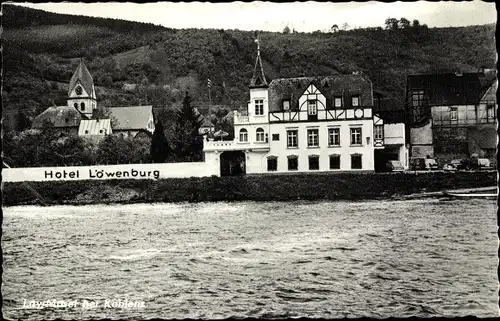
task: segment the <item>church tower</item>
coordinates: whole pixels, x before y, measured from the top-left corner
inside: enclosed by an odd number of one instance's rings
[[[91,117],[94,109],[97,109],[97,102],[93,79],[82,59],[81,59],[79,64],[70,80],[68,91],[68,98],[67,103],[69,108],[72,106],[89,118]]]

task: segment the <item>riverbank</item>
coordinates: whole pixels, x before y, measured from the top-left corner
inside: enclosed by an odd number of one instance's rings
[[[309,174],[245,176],[237,177],[218,177],[148,180],[130,180],[37,182],[22,183],[18,182],[5,182],[3,188],[3,204],[7,206],[33,204],[43,204],[47,205],[64,204],[80,205],[85,204],[128,203],[183,202],[243,201],[332,200],[354,200],[388,198],[398,198],[408,195],[454,189],[496,186],[496,172],[464,172],[454,173],[433,172],[429,173],[379,174],[357,174],[343,173],[328,175]]]

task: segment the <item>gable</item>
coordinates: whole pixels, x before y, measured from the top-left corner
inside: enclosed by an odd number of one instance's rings
[[[269,109],[271,112],[276,111],[282,111],[283,100],[290,100],[290,110],[299,110],[299,101],[304,94],[311,95],[320,95],[325,96],[326,108],[332,108],[334,97],[342,97],[345,103],[343,108],[351,108],[350,103],[350,96],[355,95],[360,96],[360,104],[363,106],[368,106],[372,107],[373,103],[372,84],[364,75],[337,75],[333,76],[304,77],[275,79],[269,84]]]
[[[113,127],[114,130],[141,130],[139,129],[149,130],[148,125],[150,121],[154,121],[153,111],[151,105],[147,106],[141,106],[119,107],[113,107],[109,108],[111,116],[115,120],[115,124]]]

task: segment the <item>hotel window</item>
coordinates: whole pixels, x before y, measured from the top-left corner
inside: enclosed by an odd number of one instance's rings
[[[298,156],[294,155],[291,155],[287,157],[288,163],[288,170],[298,170]]]
[[[340,128],[329,128],[328,131],[328,138],[329,146],[340,146]]]
[[[360,106],[359,97],[360,96],[352,96],[352,106],[354,107],[358,107]]]
[[[308,100],[308,115],[317,115],[317,101],[315,100]]]
[[[487,119],[491,119],[495,118],[495,105],[487,105],[486,109]]]
[[[352,128],[350,129],[351,137],[351,145],[361,145],[362,143],[362,132],[361,128]]]
[[[247,142],[248,140],[248,134],[247,130],[243,128],[243,129],[240,130],[239,135],[239,140],[242,142]]]
[[[298,131],[296,130],[288,130],[287,133],[287,147],[290,148],[294,148],[298,147]]]
[[[265,140],[264,130],[262,128],[258,128],[256,131],[256,141],[259,142],[264,142]]]
[[[85,130],[85,134],[89,134],[89,131],[87,130]]]
[[[450,107],[450,120],[458,120],[458,108],[456,107]]]
[[[279,141],[279,134],[272,134],[272,140],[275,141]]]
[[[412,106],[414,107],[418,107],[423,105],[424,95],[424,91],[422,90],[415,90],[413,91],[412,92]]]
[[[81,110],[84,111],[85,109],[85,103],[82,102],[80,106],[81,106]]]
[[[319,170],[319,156],[317,155],[311,155],[308,157],[309,161],[309,170]]]
[[[383,125],[375,125],[374,128],[374,139],[378,140],[382,140],[384,138]]]
[[[341,108],[342,106],[342,97],[334,97],[334,108]]]
[[[290,100],[283,100],[283,110],[286,111],[290,110]]]
[[[264,100],[262,99],[259,99],[255,100],[255,115],[264,115]]]
[[[334,154],[332,155],[330,155],[330,169],[340,169],[340,155]]]
[[[351,155],[351,169],[362,169],[362,155],[358,154],[355,154]]]
[[[319,146],[319,142],[318,129],[309,129],[307,130],[308,140],[308,147],[317,147]]]
[[[276,171],[277,169],[277,157],[275,156],[269,156],[267,159],[267,170],[270,171]]]

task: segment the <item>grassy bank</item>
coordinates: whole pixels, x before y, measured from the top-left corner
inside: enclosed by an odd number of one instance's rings
[[[231,177],[211,177],[182,179],[144,180],[72,181],[60,182],[36,182],[28,183],[30,187],[40,194],[45,204],[85,204],[108,203],[165,202],[173,202],[192,201],[196,202],[217,201],[239,201],[243,200],[264,201],[279,201],[303,199],[310,200],[368,199],[396,197],[416,193],[438,191],[447,189],[480,187],[496,185],[496,172],[458,173],[439,173],[373,174],[350,174],[320,175],[310,174]],[[6,183],[3,188],[3,205],[39,204],[34,192],[23,183]]]

